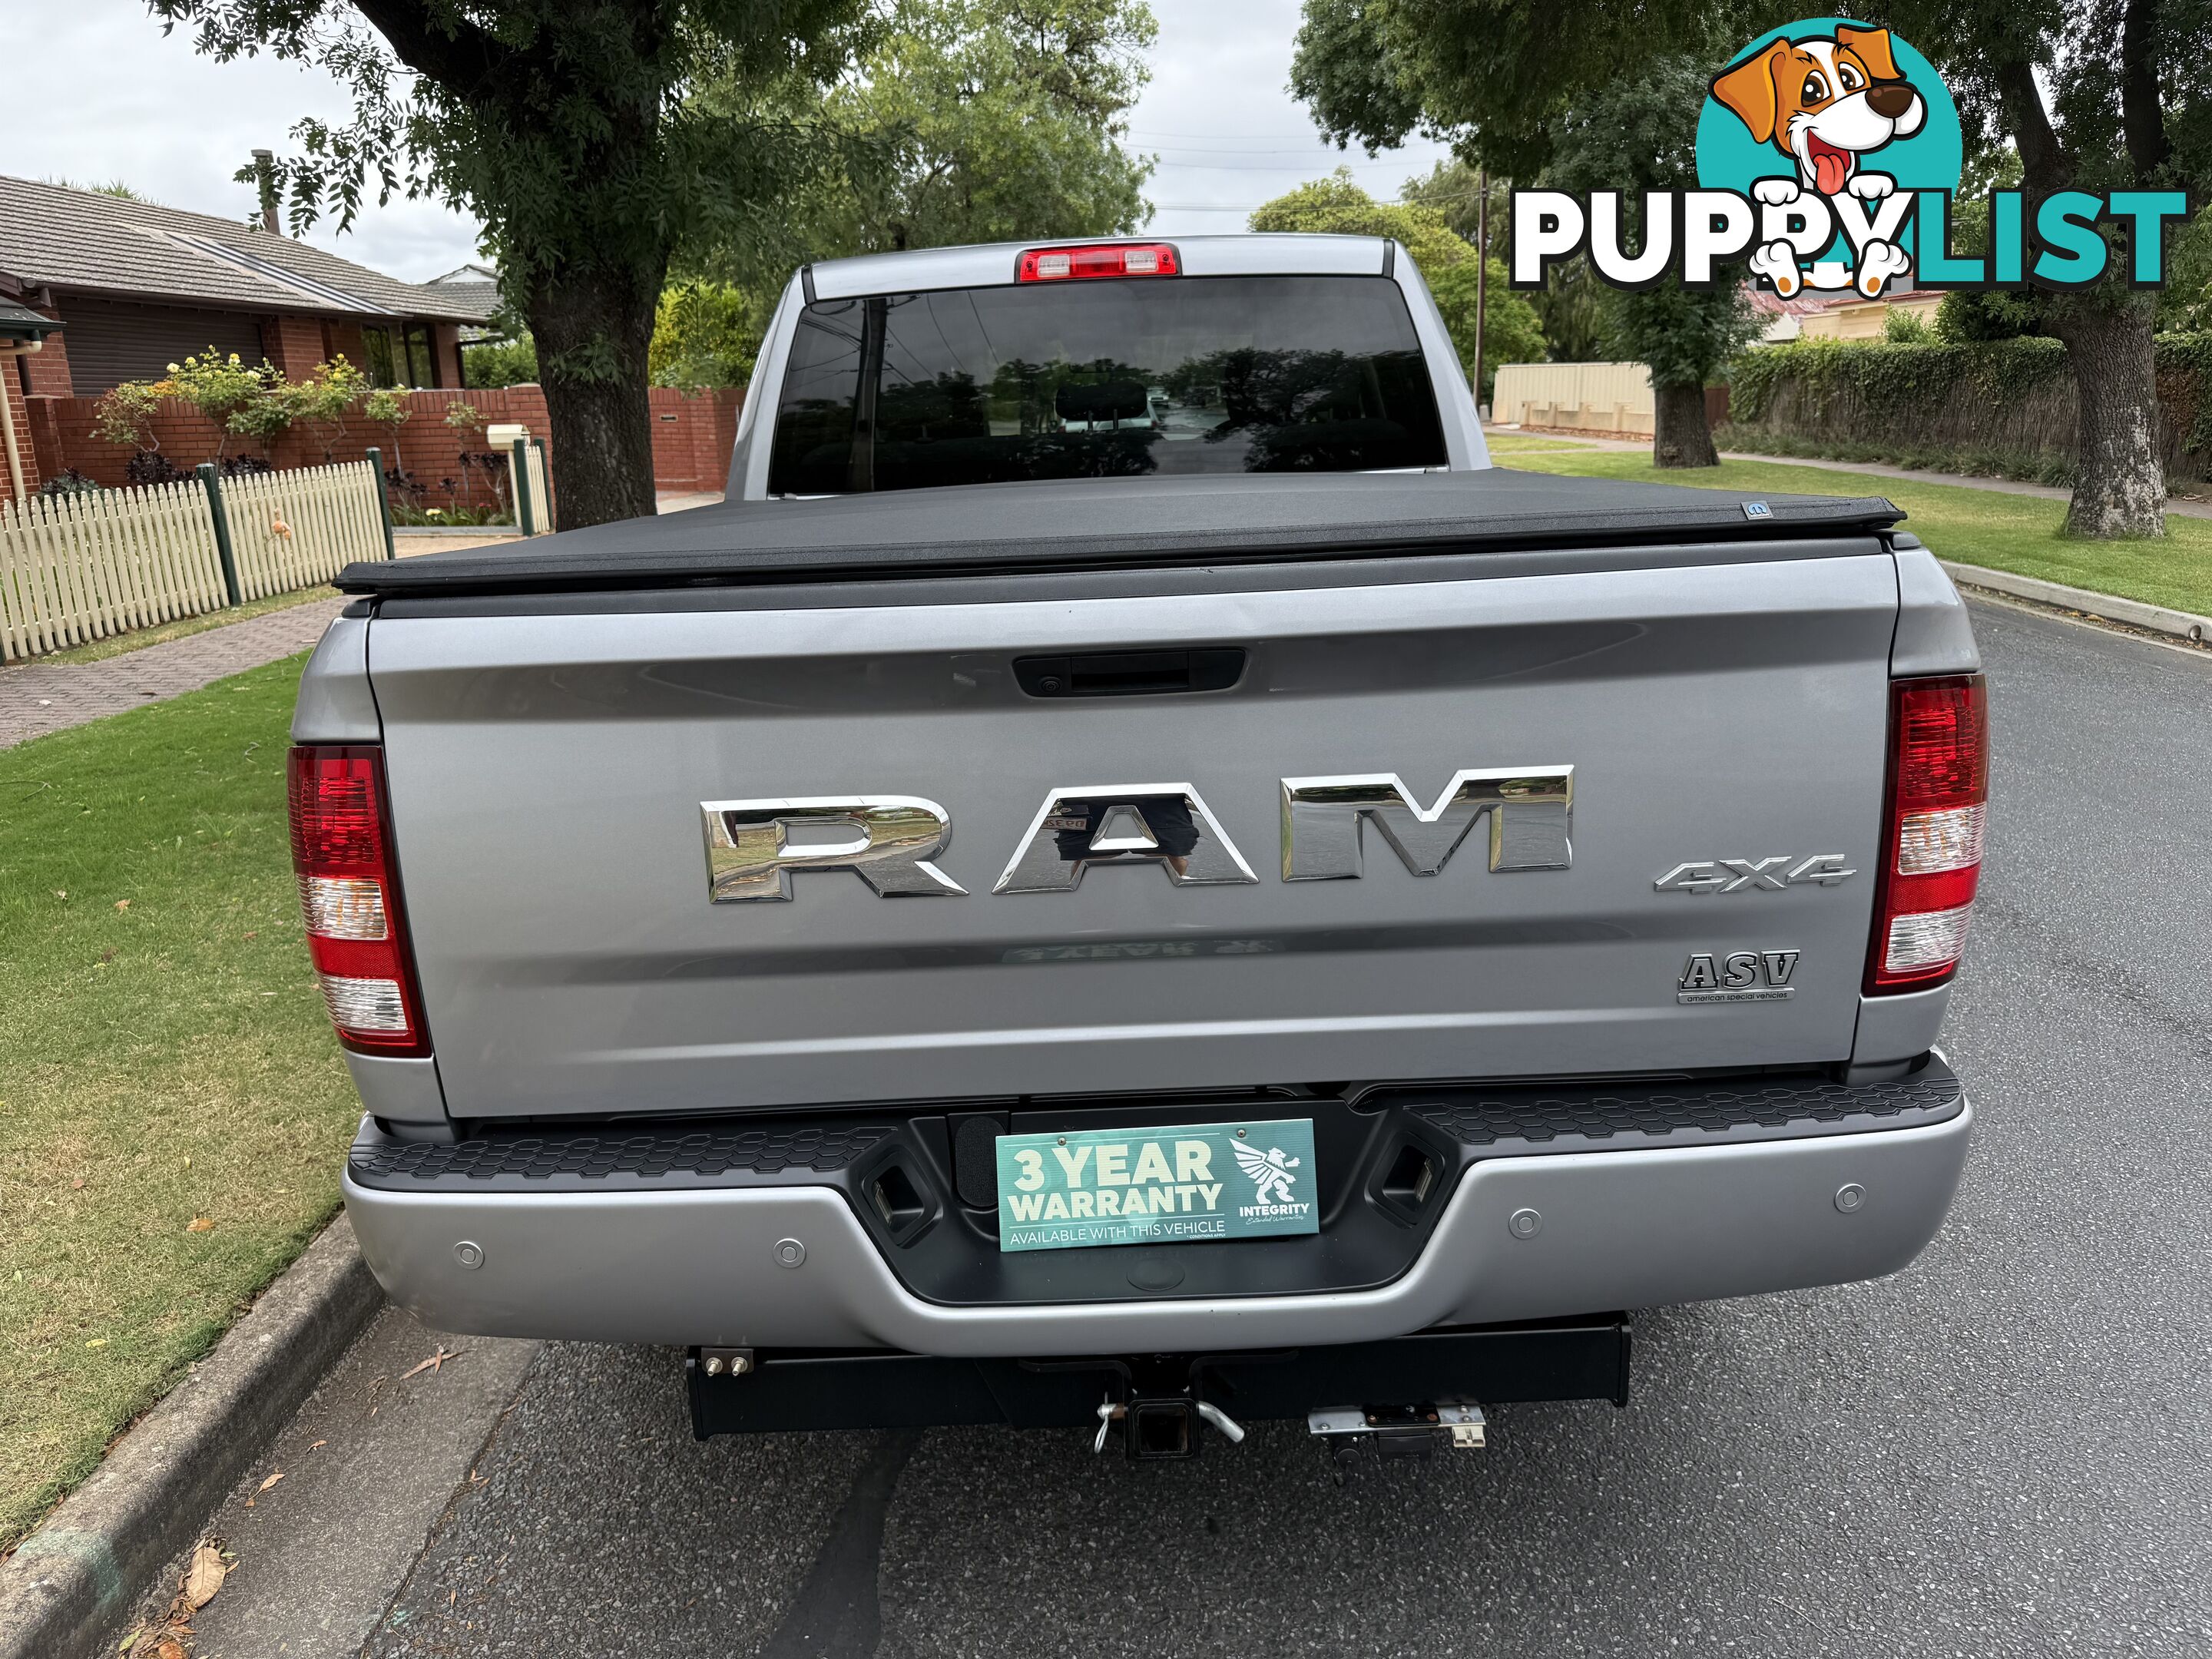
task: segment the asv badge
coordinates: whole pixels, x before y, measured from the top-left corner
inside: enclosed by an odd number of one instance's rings
[[[1788,1000],[1795,994],[1790,981],[1801,954],[1796,949],[1724,953],[1698,953],[1691,955],[1678,984],[1679,1004],[1752,1002]]]

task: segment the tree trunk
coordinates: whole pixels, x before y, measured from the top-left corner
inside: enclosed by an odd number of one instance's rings
[[[558,528],[566,530],[656,514],[647,356],[665,254],[653,272],[599,268],[546,276],[532,284],[525,308],[536,341],[550,428],[550,456],[555,473]]]
[[[2076,482],[2063,527],[2066,535],[2097,538],[2164,536],[2166,489],[2160,438],[2153,342],[2154,300],[2149,295],[2109,296],[2094,294],[2050,303],[2051,331],[2066,346],[2077,387],[2079,458]]]
[[[1654,466],[1663,469],[1718,466],[1720,461],[1711,436],[1702,384],[1674,385],[1654,384],[1655,410]]]

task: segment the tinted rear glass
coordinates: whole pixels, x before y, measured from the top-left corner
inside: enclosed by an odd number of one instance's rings
[[[941,291],[815,302],[802,312],[778,409],[769,486],[772,494],[821,495],[975,483],[1151,474],[1352,471],[1445,465],[1446,451],[1430,379],[1401,290],[1383,276],[1255,276],[1106,280]]]

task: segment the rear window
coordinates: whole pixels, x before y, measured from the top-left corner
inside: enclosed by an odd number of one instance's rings
[[[1444,465],[1447,457],[1435,396],[1407,305],[1396,283],[1379,276],[1115,279],[904,294],[812,303],[802,312],[778,407],[769,489],[775,495],[825,495],[964,483],[1139,475],[1347,471]]]

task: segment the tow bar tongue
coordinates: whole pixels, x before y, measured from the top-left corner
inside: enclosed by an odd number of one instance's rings
[[[1243,1443],[1246,1431],[1216,1404],[1187,1395],[1135,1396],[1125,1402],[1103,1401],[1097,1409],[1099,1426],[1094,1443],[1094,1453],[1103,1453],[1114,1423],[1123,1424],[1127,1455],[1139,1462],[1196,1457],[1200,1449],[1196,1425],[1200,1419],[1212,1425],[1233,1444]]]

